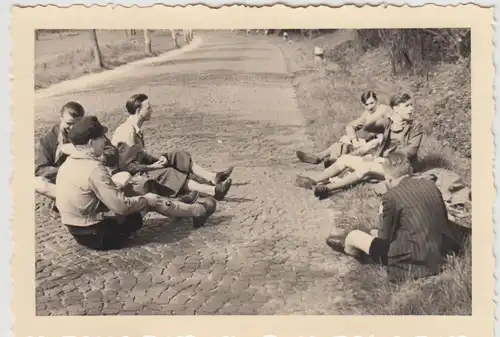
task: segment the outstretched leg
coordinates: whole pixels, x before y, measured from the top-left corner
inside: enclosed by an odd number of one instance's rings
[[[228,192],[230,188],[232,183],[231,178],[215,186],[208,185],[199,183],[193,180],[188,179],[185,186],[189,191],[195,191],[215,197],[215,199],[219,201],[223,200],[225,196]]]
[[[200,165],[193,161],[191,169],[193,174],[216,185],[227,180],[232,173],[234,167],[231,167],[223,171],[217,172],[211,172],[204,168],[200,166]]]
[[[363,181],[368,178],[373,177],[380,180],[384,180],[385,178],[384,171],[382,165],[376,161],[371,162],[364,162],[352,172],[348,174],[341,178],[336,178],[332,180],[327,184],[319,186],[315,186],[314,191],[315,196],[319,198],[325,198],[331,193],[337,190],[345,188],[354,185]]]
[[[337,251],[356,258],[360,258],[368,256],[374,261],[383,264],[387,264],[387,256],[389,249],[389,242],[359,230],[354,230],[350,232],[345,237],[332,235],[327,238],[326,242],[328,246]]]
[[[321,182],[325,181],[342,173],[344,170],[349,169],[354,170],[354,171],[363,169],[365,165],[363,158],[355,156],[347,155],[342,155],[336,162],[326,169],[318,174],[314,174],[308,177],[302,176],[297,176],[297,185],[304,188],[311,189],[317,184]]]

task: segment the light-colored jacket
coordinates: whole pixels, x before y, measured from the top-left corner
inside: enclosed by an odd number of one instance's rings
[[[97,159],[93,155],[80,151],[75,151],[70,155],[59,169],[56,182],[56,205],[59,210],[63,224],[75,226],[89,226],[97,223],[113,215],[126,215],[137,212],[146,211],[148,205],[147,200],[143,197],[126,197],[124,193],[112,180],[111,172]]]
[[[137,125],[137,115],[133,115],[128,117],[126,121],[117,127],[110,142],[118,149],[119,155],[119,166],[121,170],[134,174],[141,172],[146,172],[150,170],[149,165],[152,164],[158,160],[155,156],[148,154],[145,150],[145,144],[143,132]]]

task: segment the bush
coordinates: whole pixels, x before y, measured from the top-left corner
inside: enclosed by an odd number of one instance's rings
[[[415,74],[426,74],[429,69],[429,64],[435,62],[443,62],[452,63],[462,59],[467,59],[470,63],[470,29],[455,29],[369,29],[357,30],[357,34],[362,46],[366,50],[373,48],[382,47],[386,49],[389,53],[391,62],[393,75],[400,74],[411,70]]]

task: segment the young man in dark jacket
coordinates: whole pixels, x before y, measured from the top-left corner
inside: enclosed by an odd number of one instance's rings
[[[64,163],[67,158],[67,154],[62,150],[63,146],[70,143],[68,139],[68,134],[73,125],[82,119],[85,115],[85,111],[82,105],[72,101],[65,104],[60,111],[60,123],[55,125],[44,135],[40,139],[35,150],[35,191],[40,194],[54,200],[55,198],[55,183],[57,174],[60,166]],[[106,143],[104,148],[104,152],[100,158],[103,164],[108,167],[114,167],[118,165],[119,156],[118,149],[113,146],[110,141],[106,137]]]
[[[330,236],[327,240],[327,244],[334,249],[353,256],[359,256],[365,254],[387,266],[388,277],[391,282],[398,282],[435,275],[440,272],[447,253],[460,251],[462,244],[455,239],[459,236],[449,222],[447,211],[442,194],[432,180],[409,177],[412,172],[412,168],[405,154],[397,153],[389,154],[383,164],[388,191],[383,195],[379,213],[379,229],[369,234],[359,230],[353,230],[346,235]]]
[[[369,179],[384,180],[384,172],[381,164],[389,153],[396,151],[405,155],[413,166],[416,162],[417,156],[423,137],[422,125],[413,119],[413,100],[410,95],[405,93],[392,96],[390,105],[394,112],[385,120],[385,125],[380,136],[368,144],[369,148],[361,150],[363,156],[349,154],[340,156],[335,163],[320,173],[309,176],[297,176],[296,182],[299,187],[314,189],[314,193],[319,199],[324,198],[333,192]],[[343,177],[338,176],[348,171]]]

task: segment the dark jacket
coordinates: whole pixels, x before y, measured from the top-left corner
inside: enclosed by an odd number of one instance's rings
[[[391,281],[401,281],[407,278],[418,278],[438,274],[444,262],[444,257],[450,250],[451,242],[456,237],[449,226],[447,212],[441,192],[433,182],[427,179],[409,178],[404,178],[400,183],[382,196],[383,211],[381,217],[379,237],[390,242],[387,263],[388,276]]]
[[[59,168],[65,161],[68,156],[63,154],[56,162],[56,152],[58,145],[58,137],[60,125],[54,125],[46,134],[42,136],[36,146],[35,153],[35,176],[40,177],[44,177],[54,182]],[[118,159],[119,161],[118,150],[108,141],[104,151],[105,160],[104,165],[110,167],[118,166]]]
[[[387,117],[386,121],[381,145],[379,147],[376,156],[385,157],[389,152],[397,151],[405,154],[414,167],[416,163],[417,159],[418,151],[420,147],[423,136],[423,129],[420,123],[414,121],[406,125],[402,131],[404,135],[403,143],[400,147],[396,148],[391,148],[391,127],[393,123],[392,119],[388,118]]]

